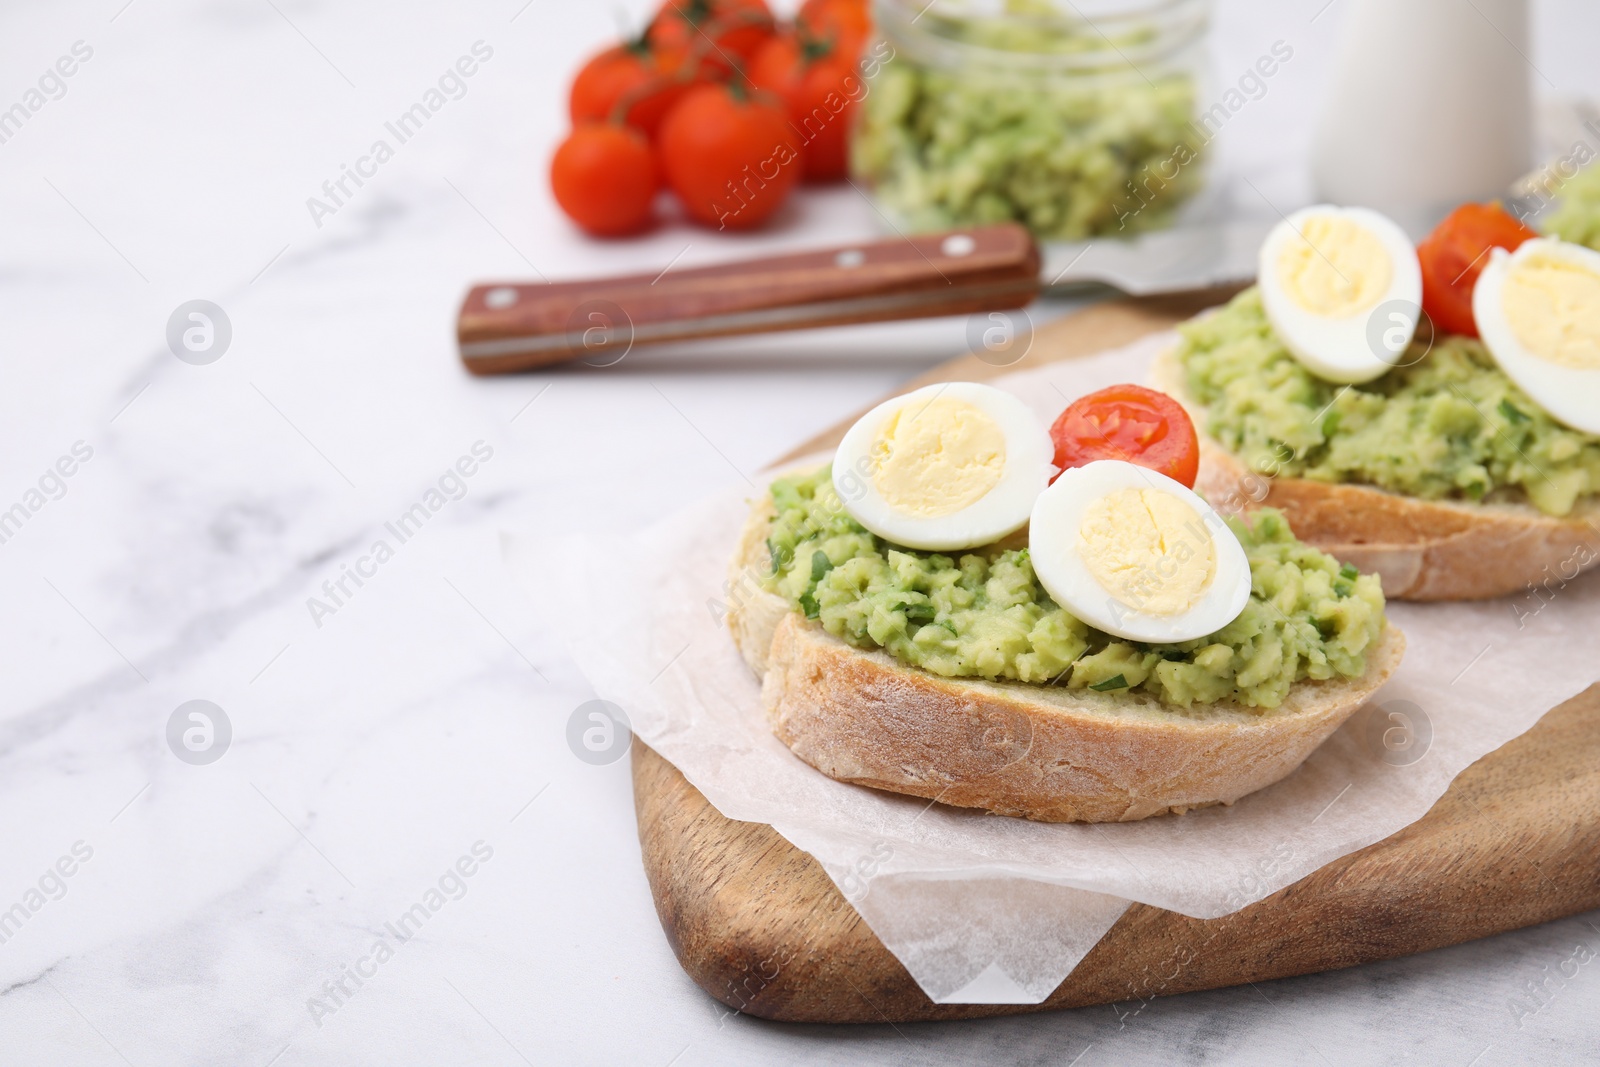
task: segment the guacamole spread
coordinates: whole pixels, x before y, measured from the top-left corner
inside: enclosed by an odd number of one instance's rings
[[[1423,499],[1528,500],[1547,515],[1567,516],[1581,498],[1600,491],[1600,438],[1566,428],[1551,418],[1502,372],[1480,340],[1441,334],[1426,355],[1415,346],[1408,355],[1414,362],[1361,385],[1342,386],[1317,378],[1295,360],[1273,332],[1254,287],[1214,313],[1182,325],[1180,353],[1191,395],[1206,407],[1206,432],[1258,473],[1319,481],[1369,484]]]
[[[1056,21],[995,16],[945,17],[936,6],[924,14],[919,31],[996,51],[926,62],[904,47],[885,65],[863,102],[851,158],[857,175],[874,186],[879,202],[911,228],[925,231],[1016,220],[1043,238],[1076,239],[1098,234],[1126,234],[1161,225],[1200,186],[1199,141],[1189,126],[1196,110],[1196,85],[1188,72],[1148,69],[1149,79],[1119,57],[1139,45],[1138,39],[1109,41],[1088,25],[1064,24],[1050,5]],[[1090,70],[1052,69],[1031,57],[1072,54],[1080,63],[1103,52],[1112,66]],[[1007,62],[1007,53],[1028,54],[1028,62]],[[1011,3],[1025,14],[1040,5]]]
[[[1034,576],[1027,547],[992,546],[959,554],[928,553],[892,546],[864,529],[843,509],[827,468],[817,471],[779,479],[770,489],[775,516],[768,543],[774,567],[766,585],[831,633],[856,647],[884,649],[902,661],[943,676],[1009,680],[1111,691],[1140,690],[1177,709],[1229,699],[1253,708],[1274,709],[1297,680],[1363,675],[1366,652],[1386,625],[1379,581],[1297,541],[1277,511],[1254,512],[1251,526],[1229,520],[1251,563],[1252,595],[1240,617],[1206,638],[1169,645],[1124,641],[1091,628],[1056,605]]]
[[[1557,207],[1537,223],[1539,228],[1549,235],[1600,250],[1600,164],[1590,164],[1559,188]]]

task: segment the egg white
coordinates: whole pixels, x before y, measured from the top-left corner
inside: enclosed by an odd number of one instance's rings
[[[1503,296],[1504,286],[1513,269],[1526,259],[1542,256],[1573,263],[1600,274],[1600,253],[1586,247],[1553,239],[1542,238],[1525,241],[1514,253],[1495,247],[1473,291],[1473,312],[1480,336],[1502,370],[1552,417],[1573,429],[1600,435],[1600,370],[1560,366],[1535,356],[1519,341],[1506,316]]]
[[[1251,592],[1251,573],[1244,549],[1222,518],[1193,491],[1165,475],[1124,461],[1102,460],[1066,470],[1034,503],[1029,532],[1030,556],[1036,576],[1057,604],[1078,618],[1116,637],[1152,643],[1174,643],[1208,636],[1233,621],[1243,611]],[[1153,489],[1173,495],[1194,511],[1197,520],[1212,537],[1215,568],[1211,581],[1191,608],[1174,616],[1149,613],[1123,603],[1092,575],[1080,553],[1080,530],[1089,506],[1116,490],[1129,489]]]
[[[842,438],[832,465],[832,481],[846,511],[867,530],[894,544],[927,551],[951,551],[988,545],[1022,528],[1028,521],[1035,500],[1054,473],[1054,445],[1046,428],[1020,399],[994,387],[975,383],[957,382],[925,387],[882,403],[861,417]],[[1005,442],[1005,461],[1000,481],[982,497],[962,509],[945,515],[920,518],[897,508],[882,496],[874,480],[874,447],[891,415],[904,408],[914,413],[936,399],[960,400],[979,409],[997,425]]]
[[[1314,374],[1330,382],[1352,384],[1373,380],[1392,368],[1405,352],[1420,320],[1422,288],[1420,264],[1414,246],[1403,230],[1386,216],[1366,208],[1319,205],[1297,211],[1273,227],[1259,253],[1258,282],[1264,309],[1278,337],[1298,361]],[[1283,286],[1278,273],[1278,262],[1287,244],[1300,241],[1307,221],[1320,216],[1345,217],[1377,237],[1391,267],[1389,284],[1377,299],[1352,314],[1341,317],[1320,316],[1300,306]],[[1392,300],[1405,300],[1408,308],[1369,334],[1369,321],[1376,308]]]

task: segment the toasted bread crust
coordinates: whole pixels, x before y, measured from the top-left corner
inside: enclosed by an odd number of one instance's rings
[[[1421,601],[1463,600],[1495,597],[1549,582],[1564,583],[1600,561],[1600,499],[1588,498],[1567,518],[1550,517],[1528,503],[1481,503],[1413,498],[1375,487],[1265,477],[1251,471],[1219,443],[1203,433],[1205,409],[1188,395],[1182,366],[1174,348],[1160,356],[1152,370],[1152,385],[1182,402],[1201,433],[1201,464],[1196,489],[1222,512],[1263,505],[1281,509],[1297,537],[1365,571],[1379,574],[1387,598]]]
[[[1281,707],[1264,713],[1228,702],[1177,710],[1141,693],[1104,694],[1082,689],[942,677],[901,663],[886,653],[855,648],[808,621],[778,596],[753,587],[751,595],[730,598],[729,626],[746,661],[763,681],[762,704],[775,734],[802,759],[832,778],[1001,814],[1054,822],[1130,821],[1234,800],[1287,776],[1386,680],[1401,660],[1405,637],[1390,624],[1370,653],[1364,677],[1297,684]],[[732,564],[733,588],[741,588],[741,576],[766,573],[770,504],[755,505]]]
[[[729,589],[727,621],[741,656],[759,678],[766,674],[768,655],[778,623],[792,610],[783,597],[762,588],[761,579],[771,571],[770,556],[765,541],[774,514],[770,497],[756,502],[741,532],[740,539],[729,568]]]

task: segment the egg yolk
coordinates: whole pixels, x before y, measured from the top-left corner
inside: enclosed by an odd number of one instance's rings
[[[1321,317],[1343,319],[1372,307],[1388,289],[1392,275],[1391,261],[1380,239],[1368,229],[1347,217],[1318,215],[1303,221],[1299,235],[1288,240],[1277,262],[1278,280],[1285,293],[1303,310]]]
[[[1215,545],[1209,528],[1189,504],[1161,490],[1124,488],[1097,499],[1086,509],[1080,529],[1079,554],[1091,576],[1126,607],[1150,614],[1172,616],[1187,611],[1199,601],[1214,577],[1216,566]]]
[[[923,406],[905,405],[890,415],[881,429],[874,450],[874,484],[885,503],[902,513],[919,518],[933,518],[953,514],[980,500],[1002,480],[1006,459],[1005,437],[999,425],[982,410],[964,401],[937,397]]]
[[[1600,369],[1600,275],[1582,265],[1543,255],[1533,255],[1515,266],[1506,276],[1501,296],[1505,316],[1519,343],[1535,358],[1567,368],[1590,370]]]

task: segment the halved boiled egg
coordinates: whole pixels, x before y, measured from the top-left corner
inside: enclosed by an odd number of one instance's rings
[[[1023,527],[1053,472],[1054,446],[1045,427],[1019,398],[988,385],[955,382],[925,387],[879,405],[858,420],[839,443],[831,478],[846,511],[869,531],[896,545],[931,551],[948,551],[990,544]]]
[[[1251,592],[1251,572],[1243,548],[1223,519],[1192,490],[1154,471],[1120,460],[1103,460],[1067,470],[1035,501],[1030,524],[1030,555],[1035,574],[1054,600],[1069,613],[1114,636],[1152,643],[1173,643],[1205,637],[1232,622],[1243,611]]]
[[[1551,416],[1574,429],[1600,435],[1600,253],[1583,246],[1547,238],[1526,240],[1514,253],[1496,247],[1473,290],[1473,313],[1481,337],[1502,370]]]
[[[1356,383],[1372,380],[1392,368],[1411,341],[1421,315],[1422,286],[1420,265],[1414,246],[1403,230],[1388,218],[1370,209],[1320,205],[1299,210],[1272,229],[1260,250],[1258,282],[1264,309],[1274,331],[1294,357],[1315,375],[1331,382]]]

